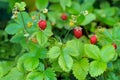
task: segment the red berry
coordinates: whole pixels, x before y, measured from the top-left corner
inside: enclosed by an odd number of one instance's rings
[[[91,44],[95,44],[97,42],[97,38],[96,35],[94,35],[90,37],[90,42]]]
[[[112,43],[112,44],[115,50],[116,48],[117,50],[117,45],[114,43]]]
[[[82,28],[81,27],[78,27],[74,28],[73,32],[75,37],[78,39],[82,36]]]
[[[40,20],[38,23],[39,28],[42,30],[44,30],[46,28],[47,24],[45,20]]]
[[[63,20],[67,20],[67,15],[65,13],[61,15],[61,19]]]

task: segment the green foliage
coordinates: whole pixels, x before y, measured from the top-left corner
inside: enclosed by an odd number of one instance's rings
[[[95,0],[43,0],[45,1],[39,0],[34,0],[36,6],[33,11],[25,10],[27,5],[26,4],[27,1],[18,3],[12,0],[9,6],[13,8],[13,14],[11,19],[5,29],[5,33],[1,32],[0,37],[1,42],[0,43],[0,47],[2,43],[2,47],[0,49],[0,80],[58,80],[56,79],[64,80],[95,80],[93,79],[100,80],[119,80],[120,78],[119,74],[120,70],[119,66],[120,66],[119,62],[120,52],[120,29],[119,8],[113,6],[108,2],[103,0],[99,4],[99,1]],[[81,27],[82,35],[79,39],[76,38],[73,31],[75,27]],[[97,44],[90,44],[90,36],[94,34],[97,36]],[[37,25],[40,20],[45,20],[47,24],[42,23],[41,25]],[[46,26],[45,30],[40,29],[41,26]],[[65,21],[60,17],[67,17]],[[62,14],[66,14],[66,16],[62,16]],[[7,37],[9,33],[10,37]],[[7,43],[9,39],[10,43]],[[12,46],[8,47],[8,44]],[[113,43],[116,44],[117,45],[113,45]],[[15,3],[15,6],[12,4]]]
[[[36,6],[39,10],[44,9],[48,6],[48,0],[43,0],[45,1],[40,0],[36,0]]]
[[[72,3],[71,0],[60,0],[60,4],[64,11],[66,8],[66,7],[70,7]]]
[[[9,24],[5,30],[6,32],[10,34],[14,34],[18,32],[18,31],[23,27],[18,24],[14,23],[13,24]]]
[[[88,59],[83,58],[83,59],[79,61],[74,63],[73,66],[73,73],[75,77],[79,80],[84,80],[86,77],[88,73],[89,69],[89,64]]]
[[[90,70],[89,71],[91,76],[94,77],[95,77],[102,74],[106,69],[107,68],[107,64],[103,62],[97,61],[92,61],[90,64]]]

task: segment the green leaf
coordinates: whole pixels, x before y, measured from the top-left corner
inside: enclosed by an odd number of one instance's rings
[[[17,80],[15,79],[20,80],[25,80],[25,78],[24,73],[23,73],[19,71],[18,70],[16,67],[12,69],[11,70],[8,74],[8,75],[5,76],[0,79],[1,80]]]
[[[11,62],[2,61],[1,63],[0,61],[0,79],[3,75],[7,74],[12,67],[13,65],[13,63]]]
[[[63,71],[59,65],[57,60],[53,60],[55,61],[52,61],[52,69],[56,72],[63,72]]]
[[[43,80],[44,75],[43,74],[42,72],[31,72],[27,75],[26,80]]]
[[[39,59],[35,57],[28,57],[30,58],[26,58],[23,63],[24,67],[27,71],[31,71],[38,67],[39,63]]]
[[[20,11],[24,11],[26,6],[26,3],[25,2],[21,2],[19,7],[18,7]]]
[[[53,72],[51,68],[47,68],[44,72],[32,72],[27,75],[27,79],[25,80],[58,80],[56,78],[56,74]]]
[[[73,40],[69,41],[66,43],[66,47],[64,49],[65,53],[67,53],[71,55],[71,56],[75,56],[82,55],[84,50],[83,45],[81,41],[76,39],[77,40]]]
[[[49,10],[53,11],[55,11],[53,12],[57,14],[53,16],[55,16],[58,14],[55,12],[59,12],[63,10],[62,9],[60,5],[61,4],[52,4],[49,8]],[[52,15],[51,17],[53,18]],[[49,12],[48,11],[48,13],[49,13]]]
[[[64,11],[66,9],[66,5],[68,7],[70,7],[72,4],[71,0],[60,0],[60,4]]]
[[[45,47],[46,45],[44,44],[47,44],[48,38],[52,35],[53,35],[51,28],[51,26],[49,22],[47,22],[47,26],[45,30],[43,31],[41,31],[41,30],[36,33],[36,36],[37,40],[41,47]]]
[[[24,12],[20,12],[18,13],[18,17],[19,18],[15,19],[16,23],[17,23],[24,28],[24,25],[26,28],[27,23],[32,20],[31,19],[30,15],[26,12],[22,11]],[[24,24],[23,22],[24,20]]]
[[[100,28],[102,29],[98,29],[98,31],[96,31],[96,33],[98,36],[98,40],[101,45],[111,44],[113,42],[112,33],[108,30],[104,28]]]
[[[36,57],[41,58],[39,59],[43,59],[46,58],[47,54],[47,49],[43,48],[37,48],[39,49],[35,51],[38,51],[36,53]],[[36,49],[35,47],[34,51]]]
[[[103,62],[97,61],[92,61],[90,64],[90,68],[89,72],[92,77],[95,77],[100,75],[106,70],[107,66],[107,64]]]
[[[48,37],[49,37],[53,35],[52,30],[52,28],[50,22],[47,22],[47,26],[45,30],[42,32]]]
[[[8,34],[14,34],[20,31],[22,27],[21,26],[21,25],[15,23],[12,23],[8,24],[5,30]]]
[[[59,2],[59,0],[49,0],[49,1],[54,3]]]
[[[97,18],[96,17],[94,14],[91,13],[85,16],[85,20],[80,24],[82,25],[86,25],[90,23]]]
[[[36,68],[40,71],[44,71],[45,69],[45,68],[44,64],[40,62],[38,68]]]
[[[115,25],[112,30],[112,38],[115,40],[120,40],[120,30],[119,32],[120,28],[120,24],[116,25]],[[118,35],[119,35],[119,36],[118,37]]]
[[[20,71],[24,71],[24,62],[25,60],[36,56],[35,55],[34,53],[27,53],[23,55],[18,59],[17,65],[17,69]]]
[[[104,23],[110,26],[112,26],[117,22],[114,18],[110,17],[106,17],[108,18],[104,18],[102,19]]]
[[[75,14],[76,15],[77,13],[77,16],[80,12],[80,8],[81,8],[79,3],[75,1],[72,1],[72,5],[71,6],[66,8],[67,12],[71,14]]]
[[[90,44],[85,44],[84,48],[86,55],[90,58],[96,59],[100,59],[99,54],[100,54],[100,50],[97,46]]]
[[[85,17],[84,15],[81,15],[77,17],[77,24],[80,25],[82,25],[80,24],[84,21]]]
[[[109,8],[110,6],[109,2],[105,1],[101,3],[100,6],[100,7],[104,9],[105,8]]]
[[[111,61],[114,57],[115,55],[115,50],[113,46],[111,45],[106,45],[108,46],[104,46],[101,50],[100,56],[102,61],[107,62]]]
[[[89,69],[89,63],[88,59],[83,58],[83,59],[79,61],[74,63],[73,66],[72,70],[73,68],[73,73],[75,77],[79,80],[84,80],[88,73]]]
[[[73,60],[71,56],[65,53],[61,54],[58,60],[58,62],[60,66],[64,71],[69,72],[71,69],[73,64]]]
[[[13,36],[10,40],[10,41],[14,43],[18,43],[24,38],[24,34],[22,33],[17,33],[17,34]]]
[[[44,75],[44,80],[57,80],[56,77],[56,75],[51,68],[47,68],[44,73],[45,77]]]
[[[41,0],[36,0],[36,6],[38,10],[40,10],[45,9],[48,5],[48,0],[43,0],[45,1]]]
[[[46,42],[47,44],[48,37],[42,32],[44,31],[39,31],[38,33],[37,31],[36,38],[38,42],[41,47],[45,46]]]
[[[47,53],[49,58],[52,59],[53,59],[57,58],[60,54],[60,48],[56,46],[55,46],[51,48],[48,53]]]
[[[91,1],[87,0],[84,0],[84,3],[80,5],[80,11],[82,11],[89,10],[89,11],[93,10],[93,5],[95,1],[96,0],[89,0]]]

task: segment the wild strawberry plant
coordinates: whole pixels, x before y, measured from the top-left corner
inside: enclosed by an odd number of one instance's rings
[[[118,7],[110,7],[108,2],[100,4],[101,9],[94,9],[93,5],[95,2],[95,0],[84,0],[83,4],[78,1],[68,0],[43,0],[45,1],[40,0],[36,0],[36,6],[37,10],[29,12],[25,11],[26,3],[21,1],[20,3],[16,2],[13,11],[13,15],[5,30],[9,34],[14,36],[9,40],[13,43],[19,44],[20,48],[18,49],[20,50],[14,61],[8,61],[0,62],[0,80],[58,80],[76,80],[94,80],[92,79],[101,80],[116,80],[120,79],[120,76],[115,75],[113,70],[119,69],[114,65],[119,65],[120,48],[119,43],[120,45],[120,25],[118,16],[117,11],[118,13]],[[114,78],[113,76],[111,79],[109,75],[113,74],[118,77]],[[97,24],[100,22],[102,24]]]

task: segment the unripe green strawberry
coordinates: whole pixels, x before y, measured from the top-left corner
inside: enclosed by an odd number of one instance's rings
[[[73,32],[75,37],[78,39],[82,36],[82,28],[81,27],[78,27],[74,28]]]
[[[47,25],[46,20],[40,20],[38,23],[38,25],[41,30],[45,30]]]
[[[90,42],[91,44],[95,44],[97,42],[97,38],[96,35],[94,35],[90,37]]]

